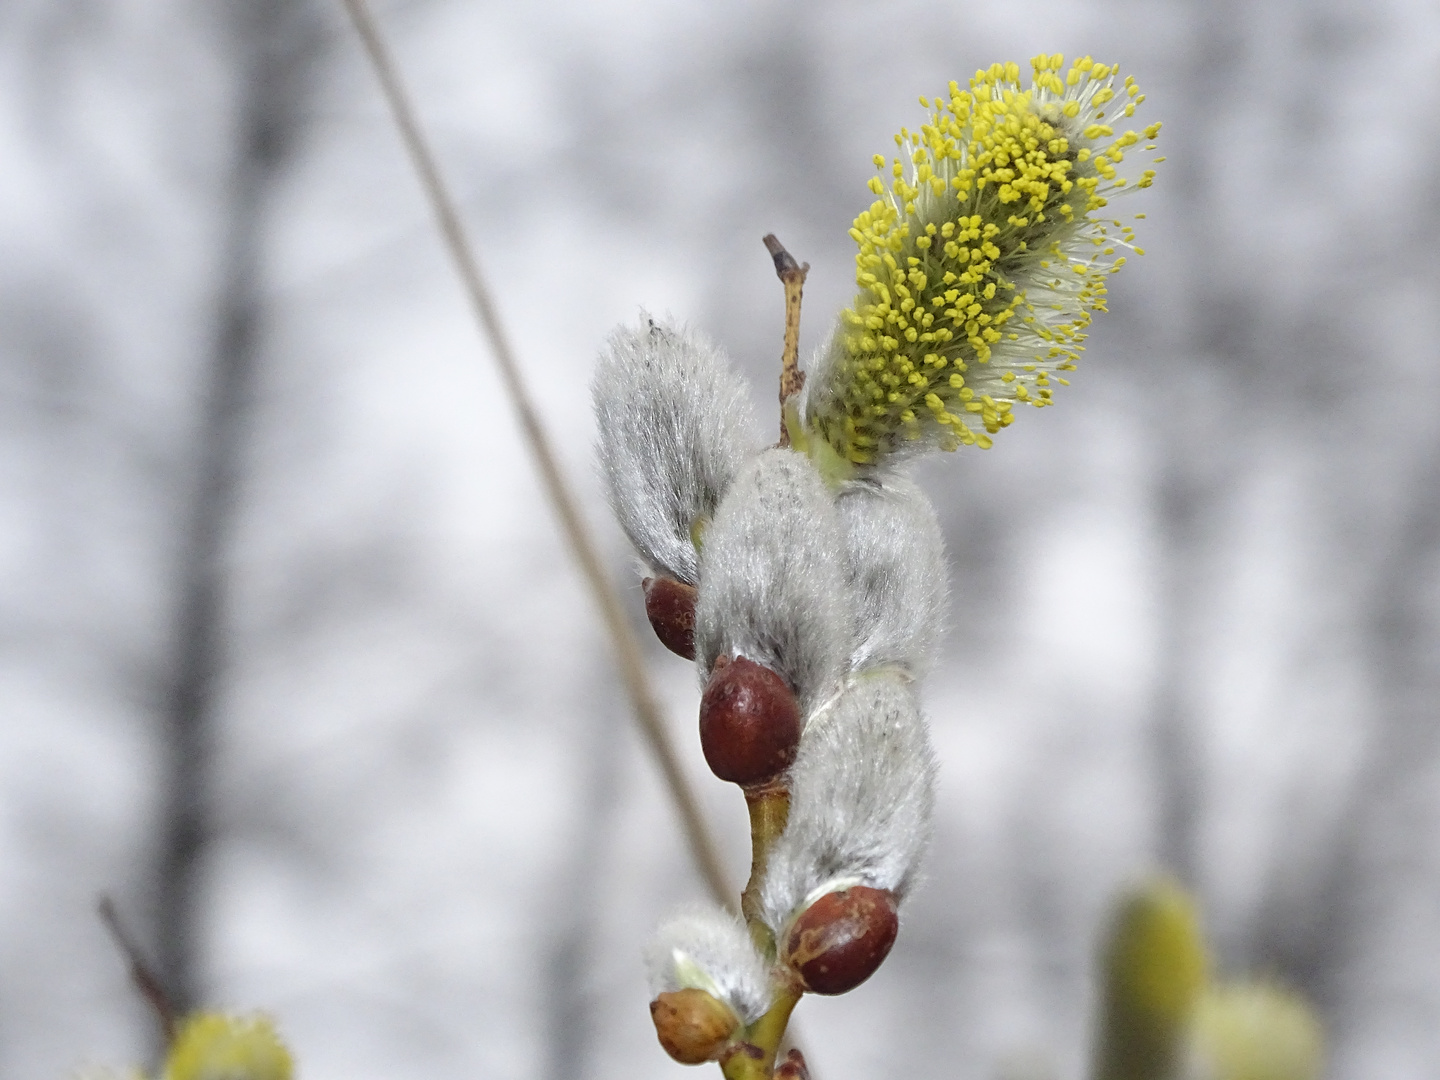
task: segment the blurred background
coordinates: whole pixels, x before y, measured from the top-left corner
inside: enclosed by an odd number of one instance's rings
[[[916,99],[997,60],[1090,53],[1137,77],[1169,158],[1146,202],[1140,242],[1059,408],[1024,412],[989,452],[965,450],[922,466],[953,556],[954,625],[924,695],[942,765],[937,838],[893,956],[872,981],[844,999],[808,999],[796,1017],[817,1078],[1079,1076],[1087,1060],[1096,936],[1118,887],[1167,866],[1198,893],[1220,971],[1266,973],[1311,997],[1330,1033],[1330,1077],[1402,1079],[1440,1074],[1440,525],[1439,202],[1440,10],[1424,0],[1189,0],[615,3],[406,0],[379,11],[473,231],[524,368],[638,624],[644,619],[632,558],[605,510],[590,458],[589,369],[606,333],[644,308],[688,321],[731,351],[770,416],[782,331],[781,291],[759,238],[772,230],[809,265],[803,338],[808,355],[852,293],[851,217],[869,202],[870,157],[924,117]],[[151,1020],[93,910],[107,890],[185,999],[275,1014],[308,1079],[677,1077],[654,1040],[638,950],[659,918],[702,892],[653,766],[636,735],[594,609],[564,551],[497,380],[348,22],[329,0],[8,0],[0,20],[0,1075],[61,1078],[86,1063],[142,1063],[154,1050]],[[739,888],[749,852],[741,798],[706,772],[694,733],[695,675],[646,634],[655,678]]]

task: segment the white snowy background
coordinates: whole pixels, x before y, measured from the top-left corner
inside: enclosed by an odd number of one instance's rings
[[[725,344],[771,408],[782,323],[780,289],[759,238],[772,230],[810,266],[803,337],[807,354],[852,293],[851,217],[869,201],[870,156],[923,117],[916,99],[997,60],[1090,53],[1137,77],[1167,154],[1132,258],[1057,409],[1025,411],[989,452],[962,450],[919,470],[945,524],[953,562],[954,625],[925,696],[943,769],[930,868],[886,967],[851,996],[804,1002],[796,1023],[818,1079],[1083,1075],[1097,933],[1118,887],[1166,864],[1197,889],[1220,971],[1267,973],[1311,996],[1327,1025],[1335,1080],[1405,1080],[1440,1075],[1440,364],[1436,364],[1440,10],[1424,0],[1189,0],[614,3],[406,0],[379,11],[476,239],[526,376],[638,621],[632,560],[604,509],[590,458],[589,367],[609,328],[645,309],[676,315]],[[93,909],[109,891],[148,944],[166,787],[163,708],[184,643],[175,617],[230,258],[250,258],[258,332],[221,550],[225,571],[211,714],[214,830],[204,848],[203,931],[193,957],[207,1001],[275,1015],[307,1079],[678,1077],[653,1038],[638,951],[655,922],[703,890],[625,704],[594,610],[573,569],[369,70],[338,4],[316,0],[9,0],[0,13],[0,1076],[59,1079],[85,1063],[143,1063],[154,1048],[149,1019]],[[741,798],[706,772],[694,733],[694,673],[646,638],[676,737],[740,885],[747,847]],[[234,209],[243,115],[258,100],[288,116],[290,139],[259,165],[252,211]],[[255,50],[285,51],[300,74],[282,86],[256,83]]]

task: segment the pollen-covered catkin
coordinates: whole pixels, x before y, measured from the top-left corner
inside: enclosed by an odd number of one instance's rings
[[[770,853],[760,901],[767,924],[779,934],[798,911],[826,892],[857,884],[890,892],[902,899],[912,884],[929,837],[932,814],[934,762],[926,726],[908,681],[892,673],[882,672],[852,679],[835,700],[809,721],[790,775],[791,803],[787,827]]]
[[[641,557],[652,570],[693,586],[698,580],[698,560],[694,536],[716,509],[736,470],[761,443],[744,383],[717,347],[693,331],[643,315],[639,327],[617,327],[601,354],[592,386],[598,434],[598,454],[614,514]]]
[[[644,953],[652,996],[687,989],[701,990],[726,1003],[745,1023],[753,1023],[769,1009],[772,994],[766,966],[743,923],[718,907],[697,905],[685,908],[660,926]]]
[[[167,1055],[162,1080],[291,1080],[293,1069],[291,1056],[268,1018],[262,1015],[240,1016],[218,1013],[195,1013],[181,1023]]]
[[[707,681],[718,656],[745,657],[778,673],[796,695],[803,717],[832,691],[851,649],[852,635],[846,612],[847,590],[840,558],[843,542],[832,496],[808,458],[788,449],[770,449],[759,454],[736,476],[704,538],[695,632],[696,658],[702,684]]]
[[[890,473],[844,483],[835,503],[845,541],[845,563],[856,631],[849,667],[856,672],[891,665],[918,679],[928,670],[944,628],[949,599],[943,537],[933,507],[922,491],[908,478]]]
[[[1061,54],[1036,56],[1028,87],[1017,64],[995,64],[976,73],[967,90],[952,82],[945,93],[922,101],[931,113],[919,130],[901,129],[893,158],[876,155],[871,204],[854,219],[857,295],[812,369],[807,388],[802,439],[814,454],[823,447],[828,470],[843,476],[930,448],[987,447],[1023,405],[1046,407],[1076,365],[1094,314],[1105,310],[1108,277],[1126,262],[1123,252],[1141,253],[1132,227],[1116,216],[1111,201],[1150,186],[1156,173],[1141,156],[1155,149],[1160,124],[1127,129],[1144,97],[1131,77],[1120,83],[1115,67],[1082,56],[1065,69]]]

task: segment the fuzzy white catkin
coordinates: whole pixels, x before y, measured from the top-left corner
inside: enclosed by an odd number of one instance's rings
[[[947,570],[942,533],[934,510],[925,494],[907,477],[891,474],[847,482],[836,499],[837,511],[845,540],[845,563],[855,615],[856,641],[849,661],[855,671],[892,664],[918,679],[929,668],[944,628],[949,605]]]
[[[834,701],[812,720],[805,732],[791,774],[791,807],[786,829],[771,851],[761,891],[761,906],[767,922],[778,934],[813,893],[857,884],[890,891],[902,898],[912,885],[930,835],[935,765],[926,727],[908,679],[888,670],[853,678]]]
[[[735,478],[702,542],[695,636],[697,666],[703,683],[719,655],[742,656],[773,669],[790,685],[804,715],[829,694],[841,673],[853,640],[848,617],[848,593],[840,557],[844,543],[831,494],[807,457],[787,449],[770,449],[755,457]]]
[[[598,435],[598,454],[614,513],[633,545],[651,569],[692,585],[698,581],[698,558],[690,533],[696,519],[713,515],[734,474],[760,443],[745,384],[716,346],[692,331],[643,315],[639,327],[617,327],[602,353],[591,385]]]
[[[645,959],[652,996],[688,988],[700,989],[727,1003],[746,1023],[753,1023],[769,1009],[772,995],[766,963],[757,952],[747,929],[736,917],[716,907],[695,905],[685,908],[662,924],[645,949]]]

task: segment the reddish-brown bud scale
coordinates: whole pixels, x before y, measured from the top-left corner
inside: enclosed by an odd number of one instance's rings
[[[750,786],[773,778],[788,768],[796,756],[802,728],[799,704],[781,676],[762,665],[742,657],[731,660],[722,656],[716,663],[701,700],[699,723],[702,749],[707,762],[719,779]]]
[[[657,636],[665,647],[688,660],[694,660],[694,640],[696,588],[673,578],[644,578],[641,585],[645,595],[646,613]]]
[[[859,885],[825,894],[808,907],[792,926],[785,938],[781,959],[798,973],[808,990],[823,995],[842,994],[858,986],[874,973],[889,953],[898,932],[898,914],[895,899],[890,892]]]
[[[688,988],[659,994],[650,1007],[658,1038],[662,1046],[673,1059],[684,1064],[698,1064],[717,1058],[740,1025],[739,1019],[727,1005],[703,990]]]
[[[773,1080],[811,1080],[804,1057],[799,1049],[791,1048],[783,1061],[776,1065],[773,1075]]]

